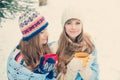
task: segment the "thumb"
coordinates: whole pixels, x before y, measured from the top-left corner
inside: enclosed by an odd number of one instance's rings
[[[41,67],[44,63],[45,57],[43,55],[40,59],[40,65]]]

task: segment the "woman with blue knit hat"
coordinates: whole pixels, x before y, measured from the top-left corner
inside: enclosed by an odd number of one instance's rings
[[[62,32],[58,42],[58,48],[56,53],[58,54],[58,63],[57,70],[58,74],[57,76],[57,80],[98,80],[98,70],[97,55],[95,47],[89,35],[83,31],[83,27],[85,20],[83,17],[82,13],[78,12],[82,9],[76,8],[78,7],[74,8],[70,7],[63,12],[62,19],[63,32]]]
[[[21,40],[20,41],[19,45],[13,50],[9,56],[7,64],[7,74],[8,80],[54,80],[54,76],[55,76],[54,72],[54,67],[56,63],[57,57],[55,54],[51,54],[54,55],[50,57],[50,56],[46,54],[51,53],[52,53],[48,44],[48,35],[46,27],[48,26],[48,22],[45,20],[44,16],[43,16],[34,9],[27,9],[19,18],[19,26],[23,36]],[[47,59],[46,57],[47,55]]]

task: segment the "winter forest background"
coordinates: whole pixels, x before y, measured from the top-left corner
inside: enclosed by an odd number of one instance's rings
[[[62,30],[61,22],[61,15],[64,9],[70,5],[79,7],[84,13],[84,15],[83,15],[86,21],[86,24],[84,24],[84,31],[89,33],[92,37],[95,43],[97,49],[98,55],[98,61],[100,68],[100,80],[120,80],[120,62],[119,64],[120,56],[120,45],[120,35],[119,37],[120,31],[120,25],[119,21],[120,17],[120,0],[47,0],[47,4],[44,6],[39,6],[38,1],[39,0],[34,0],[35,2],[33,5],[38,11],[46,17],[46,19],[49,23],[50,24],[48,28],[49,34],[49,42],[58,40],[60,34]],[[17,13],[14,19],[11,19],[3,20],[0,29],[0,80],[5,80],[7,79],[6,70],[6,65],[8,56],[13,49],[19,42],[22,36],[18,26],[18,22],[17,22],[19,14],[20,13]]]

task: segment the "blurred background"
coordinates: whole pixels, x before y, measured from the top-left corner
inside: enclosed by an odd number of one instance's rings
[[[119,21],[120,17],[120,1],[118,0],[32,0],[34,1],[30,0],[30,1],[30,3],[26,3],[23,5],[26,7],[25,5],[30,5],[30,7],[34,7],[35,8],[44,16],[45,16],[50,25],[48,26],[49,36],[49,42],[56,41],[57,41],[62,30],[61,20],[61,16],[63,11],[66,7],[73,6],[79,7],[80,9],[84,14],[85,22],[84,27],[84,31],[90,34],[92,37],[95,43],[97,49],[98,55],[98,61],[100,69],[100,76],[99,74],[100,80],[120,80],[120,62],[119,64],[120,56],[120,46],[119,48],[120,42],[120,35],[119,37],[120,31],[120,25]],[[5,80],[7,79],[6,70],[6,65],[8,56],[13,49],[19,42],[22,36],[18,25],[18,17],[21,12],[17,11],[13,18],[8,19],[4,19],[0,20],[1,21],[0,34],[0,76],[0,80]],[[0,1],[4,1],[5,0],[0,0]],[[1,6],[0,9],[2,12]],[[22,1],[21,4],[23,4]],[[29,1],[29,0],[25,0],[28,1]],[[1,13],[0,15],[1,17]]]

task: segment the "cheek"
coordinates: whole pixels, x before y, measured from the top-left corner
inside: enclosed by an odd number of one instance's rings
[[[81,33],[82,31],[81,27],[79,30],[78,28],[78,33]]]
[[[78,32],[81,33],[82,29],[82,26],[78,26],[80,27],[77,27]]]
[[[46,44],[48,41],[48,36],[42,35],[41,33],[40,37],[40,41],[42,44]]]
[[[42,34],[40,34],[40,37],[39,35],[40,40],[43,38]]]
[[[70,30],[68,26],[64,26],[66,27],[64,28],[66,33],[69,33]]]
[[[42,42],[43,36],[41,33],[39,37],[40,38],[40,42]]]

